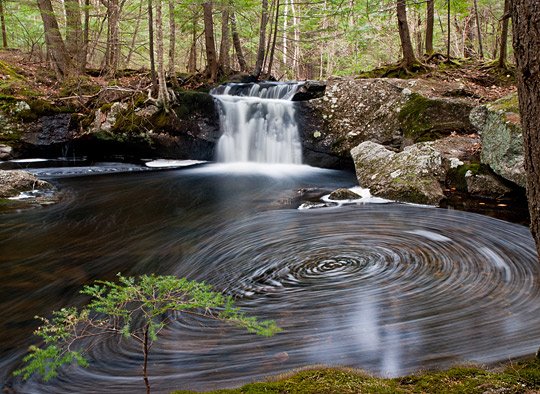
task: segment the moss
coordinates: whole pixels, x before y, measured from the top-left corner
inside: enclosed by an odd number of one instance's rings
[[[112,107],[113,103],[104,103],[100,108],[100,109],[102,113],[106,113],[110,111]]]
[[[461,165],[457,167],[449,169],[446,180],[447,186],[461,192],[467,192],[466,174],[470,171],[472,175],[476,175],[485,173],[488,171],[485,165],[478,163],[471,163],[467,164]]]
[[[500,99],[496,101],[489,105],[490,109],[497,111],[510,112],[519,113],[519,106],[518,97],[517,93],[513,93]]]
[[[188,91],[177,92],[177,102],[174,106],[173,109],[179,118],[184,119],[188,118],[193,113],[201,113],[205,114],[215,110],[214,99],[209,94],[200,92]]]
[[[135,115],[133,108],[130,108],[117,115],[116,121],[112,128],[112,132],[115,133],[140,134],[143,127],[144,120],[139,116]]]
[[[59,91],[59,95],[64,97],[82,95],[93,95],[99,92],[101,86],[95,83],[89,78],[85,76],[79,76],[75,77],[69,78],[63,80]]]
[[[512,364],[500,372],[495,372],[474,366],[457,366],[445,371],[433,372],[427,372],[391,379],[374,377],[362,371],[344,368],[326,368],[310,369],[279,376],[266,382],[248,384],[239,388],[211,391],[214,394],[237,393],[246,394],[273,393],[304,394],[319,393],[401,393],[405,394],[418,393],[471,394],[494,392],[514,393],[537,392],[540,387],[540,360],[529,360]],[[176,394],[195,393],[191,391],[177,391]]]

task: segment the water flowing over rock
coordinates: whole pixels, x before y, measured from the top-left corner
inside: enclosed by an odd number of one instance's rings
[[[369,188],[372,194],[393,200],[436,205],[445,197],[441,185],[445,178],[445,171],[441,154],[433,148],[431,143],[421,143],[405,148],[404,152],[396,153],[379,144],[367,140],[351,150],[351,154],[355,164],[357,178],[361,186]]]
[[[477,107],[472,111],[470,117],[472,122],[479,131],[482,143],[481,161],[491,167],[493,171],[504,178],[513,182],[522,187],[526,187],[526,175],[524,166],[523,139],[518,107],[517,106],[517,95],[511,95],[495,102],[489,105],[485,105]]]
[[[255,162],[293,164],[302,164],[302,150],[299,136],[294,103],[290,100],[298,88],[299,84],[293,83],[267,83],[232,84],[222,85],[211,92],[219,104],[220,122],[222,135],[217,144],[217,160],[227,162]]]

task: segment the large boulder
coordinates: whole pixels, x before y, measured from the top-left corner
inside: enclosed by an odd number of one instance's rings
[[[423,204],[437,205],[445,196],[441,185],[445,179],[445,170],[441,154],[432,147],[432,143],[420,143],[406,148],[400,153],[394,152],[375,142],[365,141],[351,150],[351,154],[355,164],[356,173],[360,186],[369,188],[373,195],[394,200]]]
[[[517,94],[513,94],[497,101],[491,104],[477,107],[472,111],[470,117],[471,121],[478,130],[481,137],[482,146],[481,157],[482,163],[489,165],[495,173],[508,180],[522,187],[526,187],[526,175],[524,165],[523,138],[520,120],[517,98]]]
[[[23,192],[35,190],[52,190],[53,186],[46,181],[40,180],[33,175],[25,171],[19,170],[0,170],[0,198],[7,198],[16,196]]]
[[[304,150],[304,156],[307,163],[321,166],[333,162],[335,167],[350,160],[350,149],[365,141],[371,141],[398,150],[414,143],[434,140],[453,134],[468,134],[475,130],[469,120],[469,114],[473,106],[471,99],[446,97],[443,92],[435,91],[423,80],[376,79],[329,79],[323,98],[297,103],[300,129]]]

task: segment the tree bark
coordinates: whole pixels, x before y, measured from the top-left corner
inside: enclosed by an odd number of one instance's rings
[[[540,5],[539,1],[523,0],[513,0],[511,6],[511,12],[513,23],[513,44],[516,62],[519,104],[524,142],[525,169],[527,174],[527,194],[532,234],[535,240],[538,253],[540,254],[540,124],[538,120],[540,116]]]
[[[110,77],[115,75],[119,65],[120,53],[119,27],[120,19],[120,6],[118,0],[107,0],[107,7],[108,31],[107,41],[106,60],[105,68],[106,74]]]
[[[142,16],[143,4],[142,0],[139,4],[138,15],[131,40],[131,44],[129,48],[127,57],[126,58],[126,63],[128,67],[131,62],[131,58],[135,50],[135,46],[140,26]]]
[[[207,69],[209,76],[210,82],[217,82],[218,66],[213,28],[213,14],[212,16],[213,4],[209,1],[205,1],[203,4],[203,14],[204,24],[205,42],[207,62]]]
[[[478,40],[479,48],[479,55],[482,60],[484,56],[483,49],[483,44],[482,39],[480,22],[478,10],[477,0],[474,0],[474,4],[475,20],[477,31]]]
[[[157,32],[157,64],[158,68],[157,72],[158,78],[158,102],[168,113],[169,107],[169,94],[167,89],[165,72],[164,57],[164,48],[162,10],[162,0],[156,0],[156,17],[155,24]]]
[[[447,2],[447,54],[446,56],[449,61],[450,59],[451,39],[451,7],[450,0],[446,0]]]
[[[0,0],[0,22],[2,34],[2,42],[3,48],[7,48],[8,46],[7,40],[7,36],[5,20],[4,6],[3,5],[4,0]]]
[[[237,29],[235,12],[231,12],[230,14],[231,30],[233,41],[234,48],[236,53],[237,59],[241,72],[247,72],[248,68],[243,52],[239,36]]]
[[[168,61],[169,73],[173,86],[178,87],[178,81],[176,77],[176,28],[175,11],[174,0],[168,0],[169,10],[169,46]]]
[[[224,4],[222,8],[221,38],[219,53],[219,64],[223,69],[228,71],[230,68],[230,62],[229,51],[230,47],[229,26],[229,8],[227,4]]]
[[[502,21],[502,26],[500,48],[500,52],[498,62],[498,66],[501,68],[506,68],[507,54],[507,46],[509,26],[510,0],[505,0],[504,7],[504,13]]]
[[[434,53],[433,46],[434,19],[434,0],[427,0],[426,5],[427,9],[426,18],[426,25],[425,42],[426,54],[431,55]]]
[[[74,69],[71,63],[63,40],[61,36],[57,20],[53,10],[52,5],[50,0],[37,0],[37,2],[43,23],[44,27],[45,38],[48,54],[58,79],[60,80],[65,78],[74,73]]]
[[[187,67],[187,71],[194,74],[197,70],[197,23],[198,19],[197,16],[197,12],[193,9],[192,20],[192,43],[190,48],[188,62]]]
[[[86,65],[88,60],[88,56],[90,39],[90,0],[85,0],[84,11],[84,29],[83,36],[84,48],[83,52],[84,56],[84,64]]]
[[[258,78],[262,71],[265,53],[266,33],[266,28],[268,20],[268,0],[262,0],[262,9],[260,22],[259,41],[258,46],[257,57],[255,67],[253,73],[253,77]]]
[[[66,18],[66,49],[73,65],[79,70],[83,72],[85,68],[86,55],[84,52],[83,30],[81,20],[81,13],[79,0],[64,0],[64,6]]]
[[[280,0],[277,0],[276,5],[276,10],[274,24],[274,28],[272,44],[270,50],[268,65],[268,67],[267,71],[269,75],[271,75],[274,56],[276,46],[278,30],[279,16]],[[322,65],[321,68],[322,70]]]
[[[152,85],[152,93],[155,94],[157,93],[159,89],[157,76],[156,73],[155,61],[154,38],[154,32],[153,9],[153,0],[148,0],[148,13],[149,35],[149,46],[150,68],[150,73]]]
[[[414,51],[410,37],[409,28],[407,20],[407,16],[406,5],[405,0],[397,0],[396,5],[398,24],[400,38],[403,55],[402,64],[404,68],[410,68],[413,64],[417,63],[414,53]]]

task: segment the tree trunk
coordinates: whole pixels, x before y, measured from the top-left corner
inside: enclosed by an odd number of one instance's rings
[[[81,12],[79,2],[79,0],[64,0],[64,6],[66,18],[66,49],[69,56],[70,56],[71,62],[77,70],[83,72],[85,68],[85,64],[86,56],[84,52],[83,30],[81,20]]]
[[[475,56],[473,40],[474,40],[474,33],[473,29],[471,25],[474,18],[470,15],[465,18],[464,22],[463,31],[463,53],[465,58],[471,58]],[[456,23],[457,26],[457,20]]]
[[[168,0],[169,10],[169,46],[168,61],[169,73],[173,87],[178,87],[178,81],[176,77],[176,28],[175,11],[174,0]]]
[[[120,6],[117,0],[108,0],[107,12],[108,22],[108,35],[107,40],[106,63],[105,67],[107,75],[111,77],[115,75],[119,65],[120,51],[119,29],[120,17]]]
[[[126,58],[126,63],[128,67],[131,62],[131,58],[135,50],[135,46],[140,26],[142,14],[143,4],[142,0],[139,4],[138,15],[134,29],[131,41],[131,44],[129,48],[127,57]]]
[[[531,221],[531,231],[536,243],[538,253],[540,254],[540,124],[538,120],[540,116],[540,5],[539,1],[523,0],[513,0],[511,6],[511,12],[513,24],[513,44],[516,61],[519,105],[523,130],[525,165],[527,176],[527,194],[529,210]]]
[[[207,64],[207,69],[209,76],[210,82],[217,82],[218,67],[214,35],[213,28],[213,18],[212,11],[213,7],[212,2],[206,1],[203,4],[203,9],[204,29],[205,41]]]
[[[149,328],[148,323],[145,327],[144,331],[143,346],[143,379],[145,384],[146,390],[146,394],[150,394],[151,392],[151,388],[149,380],[147,367],[148,365],[149,342]]]
[[[504,13],[502,23],[502,27],[500,47],[500,52],[498,62],[498,66],[501,68],[506,68],[507,54],[507,47],[509,24],[510,0],[505,0],[504,7]]]
[[[150,68],[150,73],[152,85],[152,93],[154,94],[158,93],[159,88],[158,85],[158,81],[156,73],[155,61],[154,38],[154,32],[153,9],[153,0],[148,0],[148,13],[149,35],[149,46]]]
[[[403,55],[402,64],[404,68],[410,68],[413,64],[417,63],[414,53],[414,51],[411,40],[409,30],[407,19],[406,5],[405,0],[397,0],[396,5],[398,24],[400,38]]]
[[[447,0],[447,56],[446,56],[449,61],[450,59],[451,39],[451,7],[450,0]]]
[[[278,30],[279,16],[280,0],[277,0],[276,7],[275,19],[274,24],[274,28],[272,44],[270,50],[267,73],[271,76],[275,49],[276,46]]]
[[[50,59],[58,79],[62,79],[71,75],[74,71],[73,67],[68,56],[65,45],[60,33],[58,23],[53,10],[52,5],[50,0],[37,0],[37,2],[43,23],[48,55]]]
[[[7,48],[8,47],[7,38],[6,26],[5,21],[5,17],[3,3],[4,0],[0,0],[0,22],[2,34],[2,42],[3,48]]]
[[[222,8],[221,40],[220,44],[219,57],[219,64],[225,70],[230,70],[230,62],[229,51],[230,47],[229,28],[229,8],[227,4],[224,4]]]
[[[482,39],[480,22],[478,10],[477,0],[474,0],[475,24],[476,22],[478,40],[479,48],[479,55],[482,60],[484,56],[483,49],[483,44]]]
[[[167,89],[165,72],[164,57],[163,23],[162,18],[162,0],[156,0],[156,17],[155,24],[157,32],[157,57],[158,73],[158,102],[165,110],[167,113],[169,110],[169,94]]]
[[[83,43],[84,47],[83,51],[84,59],[84,63],[86,66],[88,59],[88,55],[90,39],[90,0],[85,0],[84,11],[84,22]]]
[[[187,71],[194,74],[197,70],[197,20],[198,22],[197,14],[195,10],[193,10],[192,19],[192,43],[190,48],[188,62],[187,67]]]
[[[283,64],[284,68],[286,67],[288,62],[287,55],[288,44],[287,40],[288,28],[288,9],[289,11],[288,2],[290,0],[284,0],[285,2],[284,12],[283,19],[283,41],[282,46],[283,60]]]
[[[431,55],[434,53],[433,46],[434,19],[434,0],[427,0],[426,5],[427,9],[426,22],[425,45],[427,55]]]
[[[262,0],[262,10],[260,22],[259,42],[258,46],[257,57],[255,67],[253,73],[253,77],[258,78],[262,71],[265,53],[266,33],[266,28],[268,20],[268,0]]]
[[[231,12],[230,15],[231,28],[233,43],[237,57],[238,62],[241,72],[247,72],[248,68],[244,57],[239,35],[237,30],[236,19],[234,12]]]

